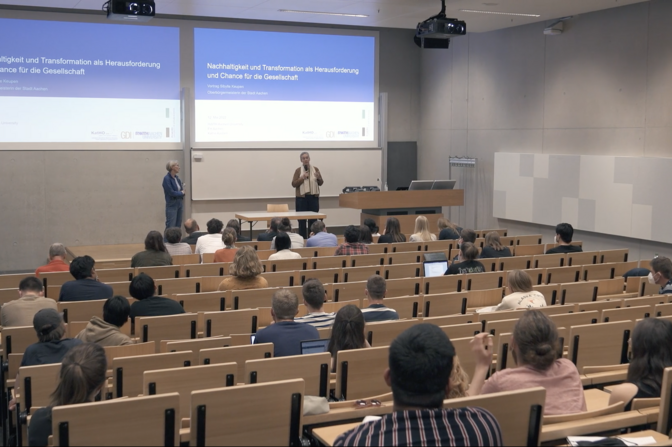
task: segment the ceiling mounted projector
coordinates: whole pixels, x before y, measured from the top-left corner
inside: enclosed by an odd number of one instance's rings
[[[452,37],[461,36],[466,34],[466,22],[455,19],[446,17],[445,10],[445,0],[442,0],[442,8],[440,13],[417,24],[416,31],[414,38],[415,43],[421,48],[449,48],[449,39]]]
[[[156,9],[154,0],[135,1],[119,0],[109,0],[103,6],[103,10],[107,11],[107,18],[111,20],[145,22],[151,20],[155,15]]]

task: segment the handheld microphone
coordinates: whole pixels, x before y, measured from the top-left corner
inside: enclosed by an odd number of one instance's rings
[[[308,171],[309,167],[308,165],[304,165],[304,171]]]

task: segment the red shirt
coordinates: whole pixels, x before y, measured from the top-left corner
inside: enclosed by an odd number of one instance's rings
[[[47,265],[45,265],[37,268],[35,272],[35,276],[39,277],[40,273],[48,272],[52,272],[69,271],[69,264],[65,263],[62,259],[52,259]]]
[[[346,242],[338,247],[334,255],[334,256],[347,255],[356,255],[369,254],[369,250],[367,245],[359,242],[355,243],[348,243]]]

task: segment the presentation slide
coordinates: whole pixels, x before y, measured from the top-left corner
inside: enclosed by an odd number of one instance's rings
[[[330,35],[286,32],[253,31],[196,28],[194,32],[195,60],[195,141],[203,142],[375,142],[375,70],[376,44],[374,36]]]
[[[164,27],[7,19],[0,19],[0,103],[0,142],[121,142],[136,143],[181,142],[180,109],[179,29]]]

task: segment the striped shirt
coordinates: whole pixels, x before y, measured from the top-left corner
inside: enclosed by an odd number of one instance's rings
[[[296,317],[293,321],[297,322],[309,324],[316,328],[328,328],[332,326],[334,322],[335,313],[316,312],[310,313],[302,317]]]
[[[399,319],[398,313],[393,309],[391,309],[382,304],[371,304],[368,308],[361,309],[365,322],[375,322],[395,320]]]
[[[400,411],[385,415],[379,420],[363,424],[339,436],[333,446],[433,446],[437,445],[448,446],[503,446],[501,430],[498,423],[492,414],[481,408],[458,408],[456,409],[432,409]]]

